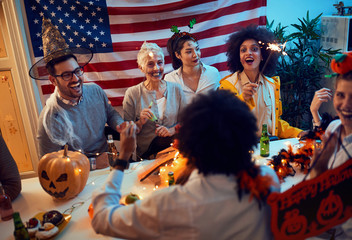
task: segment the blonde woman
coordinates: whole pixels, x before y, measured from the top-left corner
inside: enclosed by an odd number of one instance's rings
[[[163,80],[164,70],[164,55],[162,50],[157,44],[144,42],[137,56],[137,62],[140,69],[145,75],[145,80],[139,84],[127,89],[123,102],[124,118],[127,121],[135,121],[139,130],[137,137],[137,155],[143,158],[148,158],[152,155],[168,147],[172,141],[175,131],[175,126],[177,123],[177,118],[179,113],[185,105],[185,98],[180,85],[172,82],[167,82]]]

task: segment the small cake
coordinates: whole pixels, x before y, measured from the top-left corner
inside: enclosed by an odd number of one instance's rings
[[[40,221],[36,218],[31,218],[27,223],[26,221],[27,230],[29,234],[30,237],[34,237],[36,233],[41,225]]]
[[[64,217],[59,211],[55,210],[53,210],[46,212],[43,216],[43,224],[47,223],[51,223],[57,226],[64,221]]]
[[[44,239],[48,239],[56,235],[59,231],[58,227],[51,223],[44,223],[44,225],[38,229],[38,230],[35,235],[36,238],[41,240]]]

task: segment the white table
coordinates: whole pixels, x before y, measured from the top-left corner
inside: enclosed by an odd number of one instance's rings
[[[85,188],[78,196],[70,200],[64,201],[55,200],[43,190],[39,183],[38,177],[22,180],[22,190],[20,195],[13,203],[14,211],[19,211],[23,222],[28,221],[28,219],[40,212],[44,212],[55,209],[63,213],[65,210],[70,208],[74,204],[83,203],[75,208],[71,214],[72,218],[70,222],[66,227],[55,239],[63,239],[67,240],[76,239],[113,239],[111,238],[96,234],[90,224],[90,219],[87,212],[91,199],[93,190],[102,185],[110,172],[109,168],[91,172]],[[143,198],[150,194],[155,189],[155,175],[148,178],[141,183],[137,178],[137,174],[145,170],[150,161],[144,161],[131,164],[130,169],[125,171],[125,176],[123,182],[121,191],[123,195],[132,192],[139,194]],[[13,220],[2,222],[0,220],[0,239],[8,240],[13,238],[13,233],[14,227]],[[270,144],[270,156],[277,155],[277,153],[289,143],[293,145],[299,142],[295,139],[273,141]],[[298,170],[294,177],[287,177],[281,185],[281,190],[283,191],[289,188],[294,184],[301,181],[304,176]],[[254,158],[257,164],[266,164],[268,158],[263,158],[258,155],[259,151],[257,148],[254,153]]]
[[[72,199],[64,201],[61,201],[54,199],[43,190],[37,177],[22,180],[22,189],[21,194],[17,197],[13,203],[13,210],[19,212],[23,223],[40,212],[45,212],[51,210],[57,210],[63,213],[67,209],[71,208],[73,204],[80,205],[73,210],[71,220],[66,227],[55,239],[62,239],[69,240],[74,239],[78,240],[83,239],[114,239],[112,238],[96,234],[91,226],[87,210],[90,204],[93,190],[102,185],[110,172],[109,168],[106,169],[91,171],[85,188],[79,195]],[[131,164],[130,169],[125,171],[125,175],[121,191],[123,195],[132,191],[137,193],[144,197],[153,191],[154,185],[149,179],[147,179],[141,183],[137,179],[137,173],[145,168],[145,166],[149,164],[149,161],[143,161],[141,162]],[[0,221],[0,240],[13,240],[14,225],[13,220],[5,221]],[[84,203],[81,205],[78,203]]]

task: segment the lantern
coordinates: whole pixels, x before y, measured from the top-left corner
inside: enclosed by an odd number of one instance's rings
[[[57,152],[49,153],[43,156],[40,161],[38,167],[38,172],[40,183],[43,189],[50,195],[57,199],[63,200],[72,198],[79,194],[84,188],[86,184],[89,175],[90,167],[89,161],[87,157],[83,154],[79,152],[68,151],[68,147],[66,144],[64,149]]]

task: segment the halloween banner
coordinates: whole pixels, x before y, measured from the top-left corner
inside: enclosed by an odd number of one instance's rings
[[[286,240],[296,240],[318,235],[326,231],[335,226],[344,222],[352,216],[352,195],[350,190],[352,185],[352,158],[343,165],[335,169],[329,170],[323,174],[313,179],[305,181],[294,186],[285,192],[281,193],[273,193],[268,196],[268,203],[272,208],[271,228],[275,239]]]

